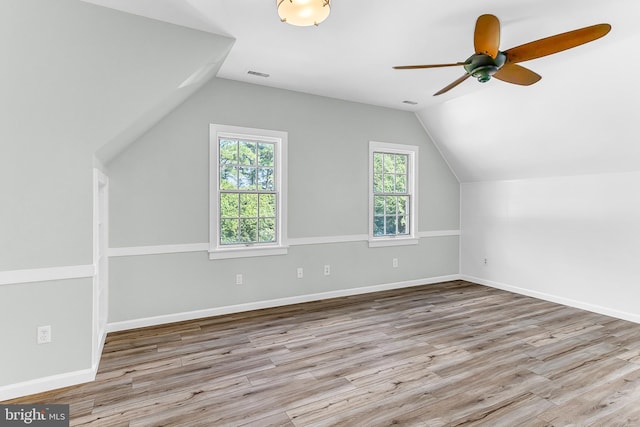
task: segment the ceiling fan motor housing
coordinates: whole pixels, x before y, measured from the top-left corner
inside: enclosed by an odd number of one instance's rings
[[[494,58],[487,54],[477,53],[468,58],[465,62],[464,67],[468,74],[476,78],[480,82],[486,82],[490,80],[492,75],[498,71],[506,62],[506,55],[502,52],[498,52],[495,58]]]

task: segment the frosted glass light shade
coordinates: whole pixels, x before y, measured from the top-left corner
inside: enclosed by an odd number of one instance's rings
[[[278,13],[282,21],[297,26],[305,26],[318,25],[327,18],[330,12],[330,0],[276,0],[277,4]]]

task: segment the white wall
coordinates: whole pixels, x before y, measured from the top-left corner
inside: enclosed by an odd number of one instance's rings
[[[634,321],[640,322],[640,262],[640,200],[637,196],[640,191],[640,172],[589,175],[506,181],[461,183],[461,274],[470,280]]]
[[[420,232],[457,230],[459,226],[459,185],[413,113],[406,112],[215,78],[110,163],[111,247],[121,253],[143,246],[181,245],[208,243],[209,169],[209,123],[215,123],[287,131],[289,168],[288,227],[290,239],[326,238],[330,239],[368,235],[368,146],[370,140],[419,145]],[[291,246],[288,255],[230,260],[209,260],[206,252],[110,257],[110,322],[124,322],[119,328],[137,324],[140,319],[160,317],[154,321],[174,320],[176,314],[327,293],[394,283],[418,283],[424,279],[458,274],[458,234],[446,236],[421,238],[419,246],[369,249],[365,241]],[[320,273],[324,264],[332,264],[332,274],[327,278]],[[245,285],[234,285],[237,272],[245,275]],[[296,267],[304,267],[304,279],[296,279]],[[399,258],[399,268],[392,268],[393,257]]]

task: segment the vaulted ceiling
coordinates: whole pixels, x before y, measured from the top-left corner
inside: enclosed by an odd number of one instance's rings
[[[236,42],[216,75],[220,77],[415,112],[461,182],[470,181],[616,172],[640,170],[640,144],[635,137],[640,131],[635,104],[640,95],[640,84],[633,72],[640,67],[640,58],[637,52],[640,41],[640,4],[635,0],[505,0],[429,2],[422,0],[332,0],[332,15],[318,27],[295,27],[279,22],[274,0],[84,0],[91,3],[233,38]],[[463,61],[473,52],[473,33],[476,17],[485,13],[495,14],[502,23],[502,50],[551,35],[602,22],[610,23],[614,29],[604,38],[574,49],[524,63],[543,77],[536,85],[525,87],[507,84],[494,79],[484,85],[470,79],[444,95],[433,97],[434,93],[463,74],[461,67],[423,70],[392,70],[393,65],[441,63]],[[269,74],[267,78],[246,74],[251,70]],[[403,104],[405,100],[414,101],[416,105]]]

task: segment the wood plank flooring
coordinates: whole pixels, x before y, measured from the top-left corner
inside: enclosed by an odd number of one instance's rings
[[[640,426],[640,325],[461,281],[322,301],[109,334],[95,382],[14,400],[10,403],[70,403],[72,426],[375,426]]]

